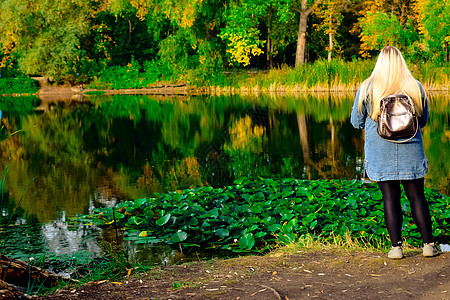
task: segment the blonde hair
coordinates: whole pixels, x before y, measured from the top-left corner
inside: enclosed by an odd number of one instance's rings
[[[367,100],[366,104],[371,108],[368,112],[371,119],[376,120],[380,112],[380,102],[382,98],[392,94],[407,94],[412,99],[414,112],[420,116],[423,111],[423,107],[421,90],[418,83],[411,73],[401,53],[396,47],[390,46],[386,46],[381,51],[379,55],[375,66],[371,76],[364,81],[361,85],[358,106],[359,111],[361,112],[363,102]]]

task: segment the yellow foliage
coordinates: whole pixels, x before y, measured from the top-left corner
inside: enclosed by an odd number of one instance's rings
[[[425,8],[429,2],[429,0],[416,0],[414,6],[413,5],[413,10],[415,13],[412,17],[416,19],[418,26],[418,32],[426,37],[428,36],[428,33],[424,26],[423,19],[424,19],[424,15],[423,13]]]
[[[226,52],[231,54],[230,65],[234,62],[236,62],[245,66],[250,65],[250,56],[257,56],[262,54],[263,52],[256,43],[251,41],[249,37],[245,36],[241,36],[234,34],[225,33],[222,37],[225,39],[228,39],[229,43],[228,44],[229,48]]]
[[[147,5],[147,1],[145,0],[131,0],[130,3],[133,7],[137,9],[137,11],[136,15],[141,21],[144,20],[149,11]]]
[[[258,148],[257,142],[255,146],[255,140],[259,142],[265,133],[265,127],[257,125],[253,125],[251,117],[247,115],[243,118],[239,119],[233,126],[230,130],[231,145],[226,145],[225,148],[227,150],[248,149],[249,150],[259,150],[257,149],[251,149],[254,148]]]

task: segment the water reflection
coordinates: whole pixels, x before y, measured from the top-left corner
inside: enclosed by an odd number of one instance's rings
[[[100,256],[103,252],[98,243],[98,232],[94,231],[90,228],[80,227],[75,230],[68,227],[65,212],[61,212],[61,217],[58,219],[50,223],[46,223],[42,225],[41,230],[43,238],[43,243],[50,252],[57,254],[69,254],[79,251],[85,250],[91,253],[95,256]]]
[[[2,139],[17,130],[22,131],[0,143],[0,166],[5,182],[1,206],[4,219],[15,209],[27,224],[45,224],[37,231],[48,252],[67,253],[76,249],[89,249],[96,253],[101,250],[83,233],[68,231],[65,225],[66,218],[81,213],[87,213],[95,207],[109,205],[119,201],[148,197],[155,193],[206,185],[221,186],[231,184],[236,177],[295,177],[304,179],[333,178],[360,178],[363,174],[363,133],[354,129],[349,122],[353,95],[318,94],[283,97],[241,97],[235,96],[159,99],[143,96],[101,96],[90,98],[91,102],[46,103],[44,110],[36,111],[37,98],[0,98],[0,110],[2,114]],[[425,184],[450,195],[449,96],[432,95],[430,122],[423,130],[425,152],[430,162],[430,167]],[[165,253],[150,256],[155,257],[174,254],[167,250],[157,250]],[[127,245],[137,255],[137,246]],[[5,175],[6,165],[9,170]]]

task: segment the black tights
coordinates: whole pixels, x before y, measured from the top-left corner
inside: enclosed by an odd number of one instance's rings
[[[401,245],[402,240],[401,233],[403,218],[400,199],[401,197],[401,191],[400,184],[402,184],[410,204],[413,220],[418,228],[424,243],[432,243],[433,241],[430,212],[427,201],[426,201],[424,193],[424,178],[411,180],[380,181],[378,184],[383,196],[385,221],[390,238],[393,246]]]

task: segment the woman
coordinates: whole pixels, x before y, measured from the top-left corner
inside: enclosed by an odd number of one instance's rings
[[[403,258],[402,241],[401,231],[403,218],[400,200],[402,184],[410,204],[412,216],[424,242],[423,255],[427,257],[436,256],[438,252],[433,242],[430,212],[424,194],[424,177],[427,173],[428,163],[424,153],[420,128],[414,138],[404,143],[396,143],[383,140],[376,132],[376,121],[380,111],[380,99],[392,94],[408,94],[412,100],[415,112],[419,117],[419,127],[425,126],[428,119],[428,100],[421,83],[415,80],[407,66],[401,52],[393,46],[387,46],[381,50],[375,66],[371,76],[364,81],[357,92],[351,115],[351,122],[354,127],[360,129],[365,129],[365,171],[370,179],[377,182],[383,196],[385,221],[392,245],[387,257],[394,259]]]

